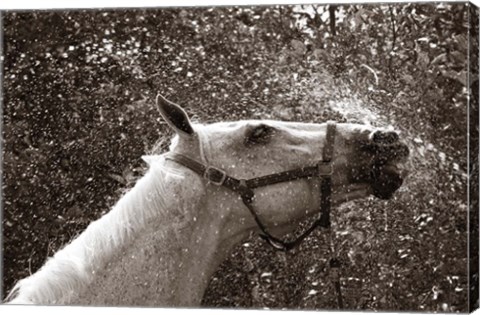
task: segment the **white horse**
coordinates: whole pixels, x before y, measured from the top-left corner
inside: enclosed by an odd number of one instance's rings
[[[210,277],[232,248],[258,226],[239,193],[220,185],[216,185],[188,167],[168,158],[168,154],[178,153],[205,166],[213,166],[224,171],[229,177],[248,179],[318,164],[327,145],[327,124],[299,123],[271,121],[245,121],[216,123],[208,125],[192,124],[184,110],[179,106],[158,95],[156,104],[162,116],[176,132],[168,153],[143,157],[150,169],[133,188],[120,199],[110,212],[88,226],[86,230],[52,257],[34,274],[18,282],[6,300],[14,304],[57,304],[135,306],[199,306]],[[374,194],[387,200],[401,184],[403,175],[400,167],[408,155],[408,148],[399,141],[396,132],[378,130],[370,126],[354,124],[337,124],[332,138],[331,167],[332,206]],[[320,189],[318,178],[310,177],[257,187],[251,202],[263,224],[273,234],[279,237],[295,228],[295,223],[310,216],[318,215]]]

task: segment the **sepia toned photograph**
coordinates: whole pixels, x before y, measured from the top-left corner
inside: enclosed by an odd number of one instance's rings
[[[0,10],[1,28],[2,135],[1,152],[2,305],[40,305],[271,310],[470,313],[479,307],[478,188],[478,93],[479,9],[470,2],[390,2],[382,3],[279,4],[68,9]]]

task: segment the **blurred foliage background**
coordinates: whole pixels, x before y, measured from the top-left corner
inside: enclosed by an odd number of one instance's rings
[[[321,5],[61,11],[3,12],[3,157],[2,161],[3,257],[3,298],[17,280],[35,272],[52,254],[83,230],[91,221],[105,214],[119,197],[146,169],[139,156],[149,152],[164,153],[172,135],[153,107],[153,98],[159,91],[185,107],[195,121],[208,122],[249,118],[320,122],[330,119],[361,122],[398,129],[411,149],[411,175],[392,201],[368,199],[334,209],[332,227],[338,254],[342,262],[341,272],[345,309],[370,310],[465,312],[467,308],[467,104],[472,78],[478,78],[478,63],[469,79],[468,44],[478,47],[477,36],[470,36],[470,24],[478,26],[477,11],[465,3],[406,3],[383,5]],[[336,298],[328,266],[329,256],[324,235],[317,233],[291,254],[276,253],[253,235],[238,246],[213,277],[202,304],[209,307],[337,309]]]

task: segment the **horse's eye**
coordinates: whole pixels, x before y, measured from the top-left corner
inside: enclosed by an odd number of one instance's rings
[[[275,128],[272,127],[264,124],[260,124],[262,125],[255,126],[254,128],[247,130],[244,142],[246,146],[250,146],[260,144],[266,144],[268,143],[275,132]]]

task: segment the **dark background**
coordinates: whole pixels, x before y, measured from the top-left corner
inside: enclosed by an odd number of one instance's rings
[[[392,201],[368,199],[334,210],[333,225],[338,253],[343,263],[341,271],[345,308],[365,310],[467,311],[467,168],[466,145],[469,7],[464,4],[393,4],[389,5],[291,6],[119,10],[3,12],[4,43],[2,195],[3,222],[3,298],[16,281],[36,271],[51,255],[84,229],[93,220],[105,214],[124,191],[133,185],[146,168],[139,156],[149,152],[164,152],[172,135],[153,107],[153,97],[160,91],[185,107],[194,121],[209,122],[250,118],[267,118],[310,122],[363,120],[365,111],[376,114],[373,124],[380,126],[391,125],[400,130],[411,149],[411,175]],[[329,258],[322,235],[317,233],[290,255],[275,253],[254,235],[240,244],[212,279],[204,298],[203,306],[216,307],[336,309],[336,299],[326,264]],[[343,110],[333,110],[336,104],[344,104]]]

